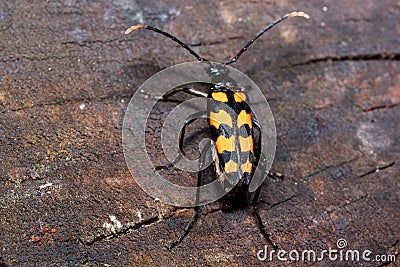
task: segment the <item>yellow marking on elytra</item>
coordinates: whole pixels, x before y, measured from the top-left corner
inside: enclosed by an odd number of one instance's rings
[[[245,112],[247,111],[243,110],[239,113],[237,121],[237,126],[239,129],[242,125],[247,124],[248,124],[251,129],[252,125],[252,120],[251,113],[247,113]]]
[[[237,172],[238,170],[238,164],[235,162],[231,160],[229,160],[226,164],[225,162],[224,170],[226,173],[230,173]]]
[[[254,153],[254,143],[253,138],[251,135],[247,137],[238,136],[238,140],[240,147],[240,151],[242,152],[246,152],[250,151]]]
[[[245,163],[241,164],[241,169],[242,173],[246,173],[244,172],[251,173],[252,171],[252,164],[248,159]]]
[[[234,135],[228,138],[223,137],[225,136],[220,135],[217,139],[215,143],[216,149],[217,147],[217,151],[220,155],[224,151],[234,152],[235,150],[235,140]]]
[[[211,95],[213,99],[221,102],[228,102],[228,98],[226,94],[227,93],[221,92],[213,92]]]
[[[242,92],[235,92],[234,94],[234,98],[235,102],[242,102],[246,100],[246,94]]]
[[[209,118],[210,122],[210,126],[212,125],[217,129],[219,129],[220,124],[224,123],[225,124],[229,125],[232,129],[233,128],[233,124],[231,116],[224,110],[220,110],[218,113],[210,112],[210,116]]]

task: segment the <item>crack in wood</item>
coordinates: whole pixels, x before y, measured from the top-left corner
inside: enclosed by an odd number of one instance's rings
[[[324,167],[309,174],[303,177],[305,178],[302,179],[307,180],[311,180],[309,179],[316,175],[331,169],[334,168],[341,167],[346,164],[356,161],[359,158],[355,158],[345,161],[343,161],[333,165],[324,166]]]
[[[68,41],[62,42],[59,44],[66,45],[76,45],[82,47],[90,47],[90,45],[95,44],[105,44],[112,43],[116,42],[121,43],[124,41],[119,38],[113,38],[115,39],[101,40],[89,40],[80,42],[78,41]]]
[[[304,62],[302,62],[291,64],[287,66],[281,67],[284,68],[289,68],[313,64],[321,62],[326,62],[347,61],[365,61],[376,60],[395,61],[399,61],[400,59],[400,54],[398,53],[393,53],[381,52],[383,53],[369,54],[358,54],[352,55],[334,56],[330,56],[319,58],[311,59]]]
[[[113,232],[114,231],[104,231],[104,232],[93,237],[81,237],[80,236],[79,241],[81,244],[90,246],[96,243],[106,239],[110,239],[117,238],[121,236],[123,236],[129,233],[129,232],[137,230],[143,227],[147,227],[155,223],[161,222],[162,221],[175,215],[180,212],[176,212],[174,213],[169,214],[166,216],[160,215],[148,218],[148,219],[137,222],[128,223],[124,225],[119,229],[117,229]]]
[[[64,99],[52,102],[42,103],[36,103],[32,105],[16,108],[11,108],[0,110],[0,114],[3,113],[10,112],[14,112],[26,110],[38,107],[51,106],[60,106],[71,103],[84,102],[100,102],[104,100],[115,99],[119,100],[122,99],[130,99],[132,95],[131,91],[127,94],[123,94],[108,96],[93,98],[76,98]]]
[[[375,168],[369,171],[368,171],[365,173],[359,175],[354,179],[359,179],[369,175],[380,171],[388,168],[394,166],[396,162],[393,161],[393,162],[387,164],[382,166],[378,166]]]
[[[33,61],[46,61],[51,59],[62,60],[71,58],[71,56],[70,55],[64,56],[59,56],[53,53],[52,55],[42,53],[43,57],[40,57],[36,56],[36,57],[25,54],[21,54],[13,58],[3,59],[1,61],[5,63],[18,61],[22,59]],[[67,46],[68,45],[76,45],[82,47],[90,47],[90,45],[95,44],[104,44],[115,43],[115,42],[119,43],[123,43],[125,41],[117,38],[114,39],[104,40],[89,40],[81,42],[75,41],[68,41],[57,43],[59,44]],[[40,55],[40,53],[37,54]]]
[[[384,104],[373,106],[368,107],[363,109],[364,112],[375,111],[373,110],[382,109],[388,109],[393,108],[399,106],[400,106],[400,103],[394,103],[390,104]]]
[[[344,208],[345,208],[350,205],[356,203],[360,201],[362,201],[368,198],[369,196],[370,195],[366,194],[358,198],[353,200],[346,200],[344,204],[340,205],[339,207],[335,207],[335,208],[328,211],[327,212],[328,215],[332,214],[333,212],[338,211]]]
[[[299,196],[299,194],[295,194],[281,201],[274,203],[270,205],[270,209],[272,209],[277,206],[285,203]]]

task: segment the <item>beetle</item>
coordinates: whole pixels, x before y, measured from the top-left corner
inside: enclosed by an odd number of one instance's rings
[[[212,82],[208,94],[193,88],[177,88],[167,93],[162,99],[179,91],[193,95],[208,98],[207,111],[201,111],[187,117],[180,133],[179,148],[182,152],[184,136],[186,127],[202,115],[207,115],[212,142],[201,150],[199,164],[201,168],[205,163],[205,156],[208,149],[212,149],[214,160],[214,166],[219,177],[226,177],[221,180],[228,188],[232,183],[235,185],[232,191],[224,197],[227,209],[237,204],[247,203],[249,199],[243,200],[243,195],[248,195],[248,189],[257,164],[263,164],[263,156],[261,152],[261,127],[252,115],[245,90],[238,88],[224,80],[226,68],[211,66],[211,71],[217,72],[219,78]],[[267,31],[287,18],[298,17],[311,18],[308,14],[300,11],[287,14],[267,25],[245,44],[236,55],[224,62],[224,67],[237,61],[242,54],[259,38]],[[128,28],[124,34],[128,34],[138,29],[150,30],[160,34],[176,42],[200,61],[210,62],[208,60],[200,56],[186,44],[176,37],[160,29],[144,24],[137,24]],[[261,184],[255,192],[251,202],[260,230],[265,237],[275,248],[277,247],[264,228],[261,218],[256,209],[256,205],[261,191]],[[188,233],[200,209],[197,205],[192,216],[180,236],[167,248],[171,249],[180,243]],[[155,168],[156,170],[167,169],[174,165],[180,158],[182,154],[178,154],[170,163]],[[254,128],[260,132],[257,147],[254,140]],[[201,170],[199,171],[197,181],[198,188],[202,183]],[[274,174],[268,171],[264,174],[276,177],[283,177],[278,173]],[[196,203],[199,197],[197,194]]]

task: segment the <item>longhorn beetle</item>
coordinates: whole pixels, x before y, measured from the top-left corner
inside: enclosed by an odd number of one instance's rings
[[[202,111],[194,114],[186,119],[185,123],[180,133],[179,148],[182,151],[184,137],[186,126],[190,124],[199,117],[208,113],[208,121],[211,134],[211,138],[214,142],[214,147],[209,144],[202,149],[199,162],[200,168],[204,161],[204,156],[209,148],[213,149],[214,163],[217,174],[223,173],[235,177],[239,181],[235,187],[233,194],[240,197],[239,202],[244,200],[242,194],[247,194],[249,186],[257,164],[262,164],[263,159],[265,159],[261,153],[261,127],[253,117],[249,105],[244,101],[247,101],[247,96],[242,88],[235,87],[220,79],[211,85],[208,94],[193,88],[177,88],[172,90],[162,97],[163,98],[176,92],[181,91],[195,96],[206,97],[209,99],[207,106],[207,111]],[[259,38],[267,31],[279,23],[288,18],[295,17],[302,17],[309,19],[309,15],[303,12],[291,12],[269,24],[260,31],[242,47],[240,51],[234,56],[226,61],[223,65],[228,65],[237,61],[242,54]],[[125,32],[126,35],[138,29],[147,29],[158,33],[176,42],[194,56],[200,61],[209,61],[200,56],[187,45],[176,37],[160,29],[148,25],[140,24],[129,27]],[[256,209],[256,205],[260,194],[261,186],[259,186],[255,192],[251,203],[260,229],[265,238],[276,248],[274,242],[270,240],[269,235],[264,228],[261,218]],[[188,233],[199,211],[199,206],[197,205],[192,216],[178,239],[167,247],[170,249],[179,244]],[[156,167],[156,170],[166,169],[174,165],[182,155],[178,154],[172,161],[164,166]],[[257,147],[253,139],[253,128],[257,128],[260,133]],[[198,171],[197,186],[201,186],[201,171]],[[282,174],[273,174],[267,171],[266,175],[282,177]],[[196,203],[198,203],[198,194],[196,197]],[[228,198],[228,202],[234,200]]]

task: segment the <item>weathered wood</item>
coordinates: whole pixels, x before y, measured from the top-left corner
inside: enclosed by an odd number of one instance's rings
[[[400,11],[397,1],[357,1],[326,3],[311,0],[297,6],[296,1],[204,2],[181,2],[99,1],[41,1],[0,1],[0,62],[1,80],[0,103],[0,197],[0,266],[172,266],[263,266],[256,256],[257,251],[269,245],[261,234],[250,209],[242,209],[229,213],[216,210],[200,217],[185,240],[171,252],[164,248],[182,232],[192,210],[179,209],[155,201],[137,186],[126,167],[121,145],[121,129],[124,113],[130,98],[143,81],[160,70],[174,64],[194,60],[186,51],[159,35],[142,31],[125,37],[124,30],[134,23],[147,23],[171,32],[193,46],[202,56],[220,62],[230,57],[265,24],[290,11],[303,10],[311,14],[312,20],[292,19],[278,26],[259,40],[232,66],[244,72],[258,84],[265,94],[274,113],[278,135],[277,151],[273,169],[285,174],[284,180],[266,180],[258,207],[267,230],[280,249],[334,249],[339,238],[347,239],[349,249],[371,250],[374,254],[399,254],[400,234],[399,146],[400,90],[399,62],[400,54]],[[148,139],[155,142],[160,138],[160,118],[164,118],[175,103],[162,104],[150,124]],[[314,264],[318,266],[348,266],[353,263],[326,260]],[[122,223],[122,229],[106,230],[111,215]],[[149,148],[153,157],[160,162],[165,161],[158,145]],[[388,262],[363,262],[364,266],[384,266]],[[275,259],[271,266],[290,265]],[[187,130],[193,132],[204,124],[195,124]],[[198,145],[189,140],[189,151]],[[313,264],[299,261],[296,266]],[[170,179],[179,174],[171,170]]]

